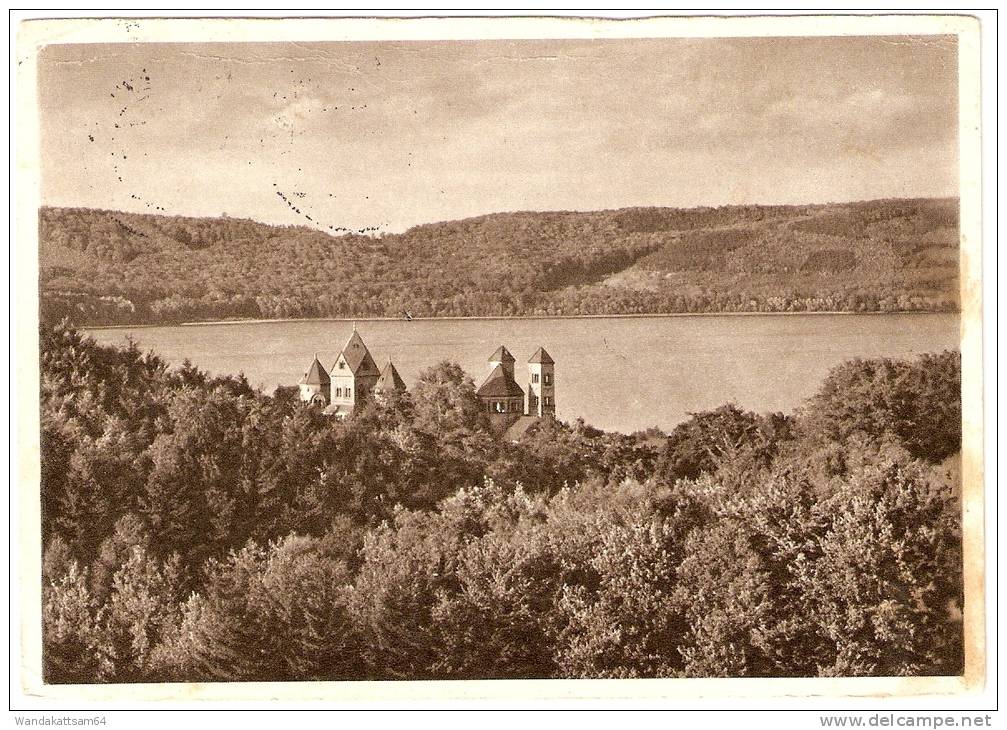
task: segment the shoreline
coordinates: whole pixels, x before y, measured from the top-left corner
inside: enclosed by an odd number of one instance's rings
[[[690,312],[623,314],[481,316],[416,317],[409,320],[398,317],[367,317],[261,319],[238,319],[183,322],[175,324],[138,324],[81,326],[82,330],[142,329],[176,327],[195,327],[254,324],[283,324],[309,322],[353,323],[358,322],[426,322],[453,321],[545,320],[588,319],[636,319],[690,317],[759,317],[832,316],[925,315],[944,314],[962,316],[960,311],[933,311],[915,310],[858,312],[839,310],[821,311],[763,312],[740,311],[736,312]]]

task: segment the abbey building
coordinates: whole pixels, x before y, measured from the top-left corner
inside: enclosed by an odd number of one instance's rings
[[[541,346],[528,361],[527,392],[515,380],[515,359],[505,347],[501,345],[489,359],[490,372],[476,392],[494,422],[506,422],[520,416],[555,416],[555,362]]]
[[[406,390],[405,384],[391,360],[380,371],[355,327],[353,333],[337,357],[330,371],[326,371],[316,356],[299,384],[299,399],[324,407],[324,413],[341,418],[348,416],[358,407],[371,398],[380,397],[394,391],[402,392]]]
[[[515,366],[516,360],[504,346],[500,346],[489,358],[489,373],[476,391],[495,429],[519,436],[543,417],[555,417],[555,360],[540,346],[527,361],[526,390],[516,381]],[[405,392],[405,384],[391,360],[380,370],[355,327],[353,332],[328,372],[316,356],[299,384],[299,399],[324,407],[324,413],[341,418],[346,417],[371,398],[380,398],[393,392]]]

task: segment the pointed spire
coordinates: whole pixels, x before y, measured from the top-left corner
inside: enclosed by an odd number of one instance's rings
[[[378,376],[380,373],[370,353],[358,332],[354,329],[349,339],[341,351],[340,356],[345,362],[350,371],[357,376]]]
[[[528,362],[531,363],[554,364],[554,361],[551,357],[542,347],[539,347]]]
[[[319,361],[316,355],[309,369],[305,374],[302,383],[310,385],[318,385],[325,386],[330,383],[330,379],[329,375]]]
[[[493,354],[489,359],[489,362],[510,363],[514,363],[515,359],[509,352],[505,346],[501,345]]]
[[[406,386],[395,367],[390,359],[389,359],[374,387],[375,392],[382,392],[397,391],[402,392],[406,390]]]

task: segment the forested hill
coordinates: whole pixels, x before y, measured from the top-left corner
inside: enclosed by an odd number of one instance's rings
[[[955,311],[958,306],[958,200],[916,199],[805,206],[739,206],[694,209],[636,208],[591,212],[517,212],[418,226],[401,234],[333,236],[312,228],[273,226],[243,219],[173,217],[76,208],[40,209],[40,279],[43,319],[69,317],[79,325],[177,322],[231,318],[387,317],[559,315],[755,311]]]

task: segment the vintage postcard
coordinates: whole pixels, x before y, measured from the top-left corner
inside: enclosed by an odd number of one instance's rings
[[[985,680],[979,138],[979,20],[949,15],[775,18],[90,19],[22,21],[18,34],[16,332],[21,347],[20,474],[12,525],[20,543],[21,685],[33,697],[114,699],[950,695],[980,688]]]

